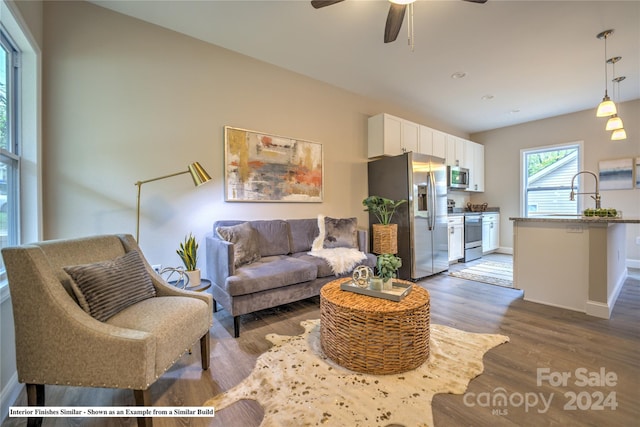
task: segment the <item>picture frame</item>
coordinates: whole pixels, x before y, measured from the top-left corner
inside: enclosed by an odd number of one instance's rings
[[[635,160],[635,187],[638,189],[640,189],[640,157],[636,157]]]
[[[599,172],[600,190],[610,190],[633,189],[634,185],[633,176],[633,158],[624,158],[626,159],[606,160],[599,161]]]
[[[225,151],[224,155],[225,171],[225,201],[232,202],[305,202],[318,203],[323,201],[324,167],[322,144],[314,142],[228,126],[224,126]]]

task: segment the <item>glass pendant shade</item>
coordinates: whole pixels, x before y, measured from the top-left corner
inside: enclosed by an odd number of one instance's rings
[[[623,140],[627,138],[626,131],[623,129],[625,128],[619,128],[621,129],[614,130],[611,136],[611,140],[615,140],[613,141],[619,140]]]
[[[616,114],[615,114],[609,118],[606,125],[606,130],[609,131],[615,130],[624,128],[623,127],[623,122],[621,118]]]
[[[602,101],[598,106],[596,116],[599,117],[606,117],[611,116],[617,113],[616,107],[613,101],[609,98],[606,93]]]

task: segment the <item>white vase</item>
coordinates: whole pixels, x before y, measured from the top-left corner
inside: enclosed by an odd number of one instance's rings
[[[390,278],[383,281],[383,290],[389,290],[393,289],[393,278]]]
[[[195,269],[197,270],[189,270],[185,271],[185,273],[188,278],[189,279],[187,285],[186,283],[186,287],[195,287],[200,285],[201,283],[201,273],[200,269]]]

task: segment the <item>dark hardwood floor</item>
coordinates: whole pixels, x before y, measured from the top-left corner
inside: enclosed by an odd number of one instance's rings
[[[640,416],[640,271],[632,271],[626,282],[610,319],[598,319],[579,313],[523,301],[521,291],[454,278],[444,273],[418,283],[431,293],[431,321],[472,332],[506,334],[511,341],[489,351],[484,358],[484,373],[472,381],[465,395],[436,395],[433,400],[434,426],[636,426]],[[233,339],[233,320],[224,310],[215,314],[215,324],[211,329],[211,369],[206,372],[201,371],[198,352],[184,355],[175,366],[150,387],[154,406],[198,406],[214,395],[230,388],[249,375],[258,356],[271,346],[264,336],[269,333],[296,335],[303,332],[300,321],[319,317],[319,298],[315,298],[241,317],[241,338]],[[122,390],[46,386],[46,402],[47,406],[128,406],[134,404],[132,392]],[[259,426],[263,416],[263,410],[254,401],[243,401],[217,413],[214,419],[184,418],[154,418],[155,426],[210,426],[243,427]],[[43,426],[136,426],[135,419],[111,418],[45,418]],[[546,376],[538,383],[538,370],[555,379],[562,375],[570,375],[565,384],[551,385]],[[3,427],[26,426],[26,419],[4,419]],[[501,394],[507,398],[506,406],[493,405],[492,401]],[[22,393],[14,405],[26,406],[26,395]],[[607,373],[609,385],[602,385],[601,371]],[[546,407],[541,399],[552,402]],[[583,385],[585,375],[590,380]],[[310,426],[318,420],[308,420]]]

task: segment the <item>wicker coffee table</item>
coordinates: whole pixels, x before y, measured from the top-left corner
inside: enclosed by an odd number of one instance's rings
[[[429,355],[429,347],[430,301],[428,292],[416,284],[403,300],[398,302],[358,294],[340,289],[340,284],[351,279],[341,278],[325,285],[320,292],[321,299],[320,304],[321,313],[320,332],[322,350],[331,359],[338,364],[353,371],[372,374],[395,374],[415,369],[424,363]],[[400,281],[407,284],[412,282]]]

